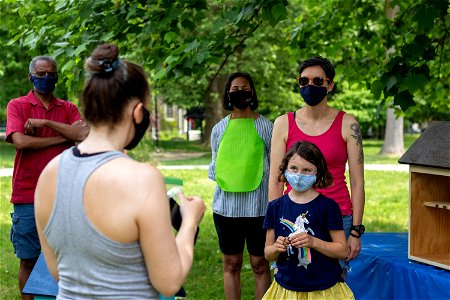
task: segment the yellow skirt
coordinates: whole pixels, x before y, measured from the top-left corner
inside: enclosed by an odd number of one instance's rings
[[[308,292],[302,292],[287,290],[281,286],[274,280],[262,299],[263,300],[278,300],[282,299],[297,300],[327,300],[331,299],[336,300],[345,300],[350,299],[355,300],[354,296],[347,284],[343,282],[339,282],[334,286],[325,290],[321,290]]]

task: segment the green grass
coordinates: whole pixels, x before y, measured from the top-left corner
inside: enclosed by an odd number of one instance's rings
[[[0,300],[20,299],[17,277],[18,272],[19,260],[15,258],[13,251],[12,245],[9,238],[10,234],[11,221],[10,214],[12,210],[12,206],[9,202],[11,193],[11,177],[0,177]]]
[[[223,294],[222,279],[222,262],[212,218],[211,204],[215,183],[207,179],[207,170],[191,170],[187,171],[173,170],[162,170],[163,176],[183,178],[185,184],[183,188],[186,194],[198,194],[207,202],[207,209],[200,229],[200,233],[195,250],[195,260],[193,268],[185,287],[191,299],[220,299]],[[367,232],[407,232],[408,228],[408,172],[380,171],[365,171],[366,187],[366,204],[364,220]],[[241,276],[242,284],[242,299],[254,299],[253,288],[253,276],[247,255],[244,261],[243,272]],[[395,185],[390,184],[395,181]]]
[[[5,142],[6,141],[0,140],[0,168],[12,168],[14,164],[15,149],[14,149],[13,145]]]
[[[210,148],[197,141],[190,142],[185,140],[181,141],[158,141],[158,148],[153,140],[144,139],[135,150],[130,152],[130,156],[138,160],[163,165],[205,165],[209,164],[211,157],[211,152]],[[365,160],[366,164],[396,164],[400,156],[380,156],[379,153],[383,144],[383,140],[363,140]],[[0,141],[0,168],[12,168],[14,159],[15,151],[13,146],[3,141]],[[201,152],[205,154],[201,157],[177,159],[156,159],[155,154],[156,150],[161,153],[166,152],[192,153]],[[411,135],[407,134],[404,138],[405,149],[408,149],[413,142],[417,139],[419,135]]]
[[[210,148],[205,146],[199,141],[189,141],[184,140],[180,141],[159,141],[158,143],[158,147],[161,151],[182,152],[206,152],[210,151]],[[156,148],[156,143],[155,146]]]
[[[383,145],[383,140],[363,140],[364,156],[364,160],[365,164],[397,164],[400,156],[383,156],[379,155],[381,149]],[[419,136],[418,134],[404,134],[404,150],[408,149],[411,145]]]
[[[207,178],[207,170],[194,169],[196,170],[162,170],[163,176],[181,178],[184,182],[184,190],[186,194],[195,194],[201,196],[207,204],[207,210],[200,228],[200,232],[195,249],[195,260],[192,271],[185,285],[186,290],[190,299],[223,299],[222,263],[215,230],[212,218],[211,204],[215,183]],[[368,232],[406,232],[408,228],[408,172],[370,171],[365,171],[366,203],[364,221]],[[9,239],[9,232],[11,223],[9,214],[13,208],[9,202],[11,191],[11,177],[0,177],[0,299],[19,299],[17,284],[18,259],[14,257],[12,246]],[[199,143],[185,142],[163,142],[161,146],[162,151],[197,152],[204,152],[209,151]],[[242,276],[242,299],[254,299],[253,288],[253,277],[248,257],[245,255]],[[381,159],[376,156],[382,145],[382,141],[365,141],[366,161],[381,163],[396,163],[397,158]],[[130,153],[134,157],[141,160],[154,161],[154,145],[147,141]],[[13,167],[14,148],[8,144],[0,142],[1,167]],[[209,163],[210,153],[199,158],[178,161],[178,163],[191,164],[195,163],[203,165]],[[413,139],[408,137],[405,141],[405,148],[412,143]],[[172,161],[162,163],[172,165]]]
[[[214,227],[211,208],[212,198],[215,183],[207,178],[207,170],[194,169],[196,170],[162,170],[163,176],[181,178],[184,182],[183,190],[187,194],[195,194],[201,196],[207,204],[207,210],[200,228],[200,232],[195,250],[195,260],[192,271],[185,286],[190,299],[222,299],[223,295],[221,254],[219,250],[216,233]],[[390,232],[407,231],[408,215],[408,172],[366,171],[366,204],[364,220],[368,232]],[[0,216],[0,247],[1,251],[0,278],[2,294],[1,299],[18,299],[16,274],[18,267],[18,260],[14,257],[9,237],[10,220],[9,216],[12,206],[8,203],[11,190],[11,177],[0,177],[1,183]],[[253,277],[248,257],[245,256],[242,278],[242,299],[253,299]]]
[[[169,160],[160,160],[159,163],[161,165],[166,165],[164,166],[171,165],[179,166],[186,165],[209,165],[211,161],[211,153],[208,153],[201,156],[202,157],[194,158],[179,159]]]

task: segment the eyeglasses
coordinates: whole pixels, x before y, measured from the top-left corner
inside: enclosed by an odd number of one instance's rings
[[[48,72],[41,71],[37,72],[31,74],[39,78],[45,78],[43,77],[48,76],[50,78],[55,78],[59,75],[58,74],[57,72]]]
[[[298,77],[298,85],[299,83],[300,87],[303,87],[311,83],[311,82],[316,86],[322,86],[325,80],[330,81],[329,78],[317,77],[311,77],[301,76],[303,77]]]

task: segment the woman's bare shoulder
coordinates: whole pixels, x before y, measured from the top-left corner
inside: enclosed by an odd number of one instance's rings
[[[345,112],[344,116],[343,117],[343,123],[346,124],[350,125],[350,124],[354,123],[358,123],[358,122],[355,116],[349,113]]]
[[[55,182],[56,182],[57,174],[59,166],[60,158],[61,155],[57,155],[59,156],[54,157],[46,166],[41,173],[41,174],[39,178],[38,185],[44,185],[51,184],[53,180]]]
[[[287,125],[288,121],[288,115],[287,113],[282,115],[281,115],[276,118],[274,122],[274,125],[279,126]]]
[[[162,175],[158,168],[148,163],[140,162],[125,157],[114,160],[109,166],[105,166],[105,172],[113,176],[117,176],[121,179],[132,185],[138,185],[144,182],[148,184],[149,180],[153,180],[162,178]]]

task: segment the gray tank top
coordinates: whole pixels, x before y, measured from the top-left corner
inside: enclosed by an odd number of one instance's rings
[[[44,230],[44,234],[57,257],[59,278],[59,289],[57,299],[159,299],[158,293],[150,283],[143,256],[139,242],[129,243],[122,243],[111,240],[96,229],[86,216],[83,205],[83,192],[88,178],[98,167],[115,158],[124,157],[122,153],[117,151],[107,152],[86,157],[78,157],[73,154],[73,147],[62,153],[59,165],[55,200],[52,213],[47,225]]]

